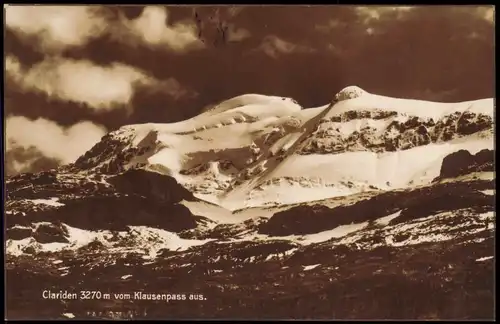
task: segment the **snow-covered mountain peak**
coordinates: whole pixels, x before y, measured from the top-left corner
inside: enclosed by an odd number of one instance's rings
[[[87,153],[76,161],[74,167],[80,170],[95,170],[107,174],[116,174],[126,170],[139,168],[170,175],[200,198],[234,209],[271,203],[290,202],[346,195],[364,191],[399,188],[428,183],[438,175],[443,157],[457,150],[464,149],[474,154],[481,149],[492,149],[493,99],[454,103],[444,103],[394,98],[372,94],[356,86],[351,86],[340,91],[330,105],[316,108],[304,109],[293,99],[283,97],[248,94],[229,99],[193,118],[178,123],[127,125],[107,135]],[[403,161],[411,162],[411,167]]]
[[[215,114],[234,109],[240,107],[250,105],[271,105],[286,106],[298,108],[301,108],[297,101],[292,98],[287,97],[273,96],[258,94],[243,94],[223,101],[205,110],[207,113]]]
[[[354,86],[349,86],[344,88],[338,92],[335,96],[335,99],[337,102],[346,100],[351,99],[358,98],[365,95],[369,94],[367,91],[357,86],[353,85]]]

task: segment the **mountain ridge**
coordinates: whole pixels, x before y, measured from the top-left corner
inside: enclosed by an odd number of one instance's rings
[[[344,159],[355,159],[359,155],[371,160],[372,173],[385,173],[380,168],[385,163],[396,164],[401,151],[410,156],[421,155],[418,148],[427,147],[430,154],[438,160],[454,150],[449,148],[448,142],[475,153],[476,147],[492,149],[493,100],[487,99],[457,103],[440,103],[387,97],[371,94],[355,86],[345,88],[336,95],[330,105],[316,108],[303,109],[290,98],[258,95],[245,95],[224,101],[217,106],[185,122],[170,124],[154,124],[128,125],[108,134],[95,146],[75,162],[76,169],[100,168],[103,173],[115,173],[128,168],[142,168],[170,175],[201,198],[233,210],[243,208],[245,201],[250,206],[266,204],[266,200],[252,202],[250,196],[264,184],[268,185],[284,177],[297,177],[297,173],[304,174],[303,165],[307,168],[309,156],[315,160],[325,160],[326,165],[335,165],[336,158],[345,165]],[[376,180],[370,174],[356,180],[351,171],[347,170],[347,175],[340,175],[341,179],[334,179],[332,184],[351,181],[361,190],[390,187],[391,175],[387,175],[385,179]],[[341,184],[335,190],[331,190],[325,195],[350,194],[354,191]],[[287,196],[288,192],[272,191],[265,192],[279,203],[288,203],[289,197],[282,202],[278,196]],[[297,167],[302,170],[281,176],[279,170],[292,170]],[[428,161],[414,170],[423,172],[432,161]],[[405,187],[416,180],[411,178],[406,182],[395,187]],[[439,164],[433,167],[433,177],[438,176]],[[475,139],[463,142],[466,136],[471,136]],[[390,152],[397,153],[390,159]],[[367,152],[378,153],[374,157]],[[384,153],[388,153],[383,163]]]

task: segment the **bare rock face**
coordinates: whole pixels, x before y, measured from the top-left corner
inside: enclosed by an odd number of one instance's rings
[[[312,154],[327,154],[338,153],[347,151],[368,150],[376,152],[392,152],[405,150],[434,143],[444,142],[476,133],[485,132],[494,127],[492,118],[483,114],[467,112],[463,114],[457,113],[448,114],[438,120],[428,119],[412,116],[402,116],[396,112],[388,111],[382,113],[378,111],[359,111],[348,111],[338,115],[322,119],[320,124],[316,131],[312,133],[298,153],[303,155]],[[383,119],[388,121],[384,128],[376,128],[369,126],[351,130],[347,133],[340,131],[342,124],[355,120],[364,120],[376,120]]]
[[[301,121],[297,119],[298,118],[291,116],[293,117],[288,118],[283,124],[283,127],[286,132],[289,132],[294,131],[300,128],[302,125]]]

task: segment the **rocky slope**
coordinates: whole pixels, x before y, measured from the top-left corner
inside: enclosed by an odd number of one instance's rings
[[[252,95],[233,98],[186,122],[166,125],[151,124],[126,126],[105,136],[97,145],[71,165],[36,174],[23,174],[6,179],[6,223],[7,318],[83,318],[124,319],[159,318],[428,319],[492,319],[494,298],[494,197],[493,104],[489,99],[451,105],[381,97],[352,86],[341,91],[329,106],[302,110],[293,99]],[[76,293],[75,299],[57,297],[58,292]]]

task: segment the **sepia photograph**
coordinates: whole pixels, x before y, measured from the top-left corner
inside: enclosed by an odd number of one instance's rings
[[[495,320],[495,40],[494,6],[464,5],[393,6],[353,5],[80,5],[5,4],[4,9],[4,79],[2,104],[2,212],[4,220],[5,320],[437,320]]]

